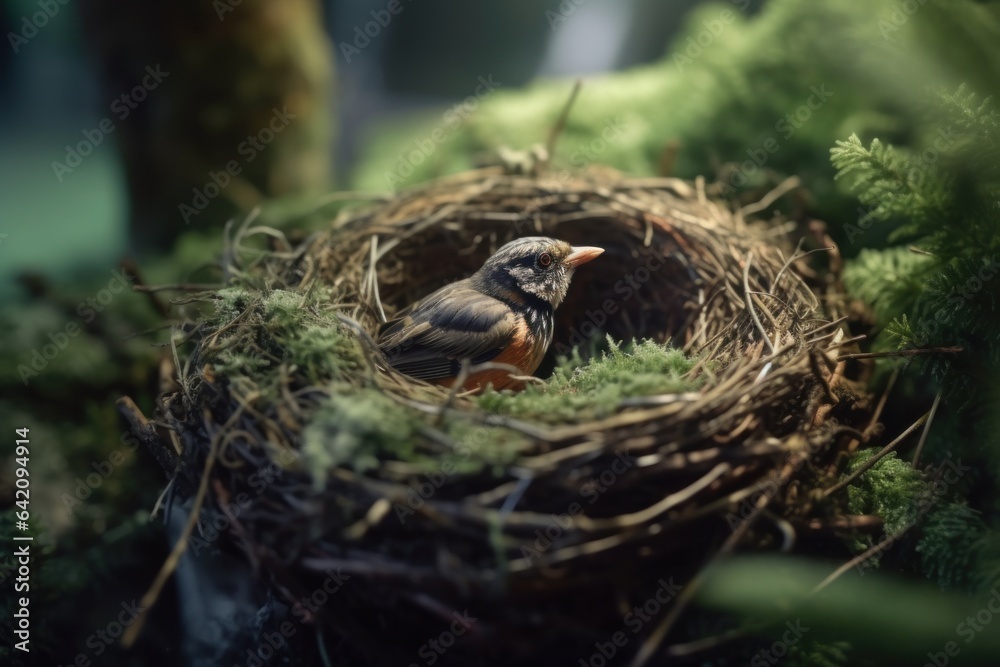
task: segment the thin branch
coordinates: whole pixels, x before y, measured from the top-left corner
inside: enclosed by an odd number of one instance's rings
[[[892,451],[904,440],[924,424],[930,416],[930,412],[926,413],[875,455],[870,458],[855,471],[845,478],[833,486],[823,492],[823,497],[827,497],[840,490],[848,485],[862,474],[872,467],[885,456]]]
[[[740,214],[745,217],[766,209],[778,199],[801,185],[800,179],[796,176],[791,176],[783,181],[770,191],[758,202],[744,206],[740,210]]]
[[[908,357],[926,354],[947,353],[952,354],[964,351],[963,347],[941,347],[937,348],[926,348],[910,349],[886,352],[850,353],[837,356],[839,360],[848,359],[866,359],[896,357]]]
[[[942,397],[942,390],[939,390],[936,395],[929,414],[926,425],[922,433],[912,460],[912,467],[916,469],[924,446]]]
[[[228,420],[213,436],[197,491],[192,504],[187,522],[173,549],[165,561],[149,589],[141,599],[140,606],[142,610],[123,634],[122,644],[126,649],[132,646],[140,633],[148,614],[149,609],[156,603],[164,586],[178,566],[181,557],[186,550],[189,539],[198,520],[208,488],[211,472],[216,460],[223,434],[234,424],[243,412],[243,407],[239,406]]]
[[[545,145],[546,153],[546,161],[550,160],[554,153],[558,139],[564,130],[571,110],[582,87],[583,83],[581,79],[577,79],[574,84],[569,97],[550,132]]]

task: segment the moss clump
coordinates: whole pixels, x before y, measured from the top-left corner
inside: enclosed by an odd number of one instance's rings
[[[478,398],[479,405],[489,411],[521,419],[546,423],[576,423],[587,418],[600,418],[615,412],[624,398],[698,390],[702,383],[686,376],[697,362],[680,351],[648,340],[624,347],[609,339],[609,351],[603,356],[592,360],[585,366],[577,355],[561,361],[550,380],[545,385],[530,385],[520,393],[488,391]]]
[[[919,555],[919,563],[915,565],[928,579],[937,583],[941,588],[974,593],[988,590],[1000,577],[990,575],[1000,573],[1000,548],[996,551],[998,558],[992,559],[987,556],[990,532],[980,513],[954,498],[945,497],[946,491],[937,487],[921,473],[899,458],[892,452],[863,474],[857,484],[848,488],[850,512],[858,514],[875,514],[884,520],[886,536],[895,536],[915,523],[920,521],[920,533],[916,551]],[[873,456],[876,449],[858,451],[848,468],[847,475]],[[854,543],[859,551],[872,546],[875,540],[867,537]]]
[[[437,470],[446,456],[456,472],[464,474],[484,473],[502,477],[505,467],[515,461],[529,443],[523,435],[502,426],[487,426],[460,419],[447,420],[438,427],[431,425],[425,416],[405,410],[382,392],[372,388],[358,390],[339,384],[331,388],[331,395],[318,410],[303,433],[303,452],[318,484],[324,483],[329,468],[345,464],[360,472],[377,468],[380,459],[393,459],[421,469]],[[625,350],[613,341],[606,355],[578,368],[582,363],[578,356],[563,360],[551,379],[545,385],[532,385],[520,393],[488,391],[476,399],[480,406],[494,413],[542,423],[570,422],[587,417],[604,416],[614,411],[624,398],[694,390],[700,383],[684,377],[696,362],[681,352],[650,341],[645,341]],[[442,454],[439,448],[432,452],[420,446],[420,432],[439,427],[445,440],[453,443],[453,451]]]
[[[222,375],[231,379],[238,376],[246,377],[265,388],[281,379],[271,371],[276,364],[283,363],[296,370],[311,384],[324,385],[334,379],[343,379],[361,367],[363,360],[361,349],[339,320],[329,289],[316,289],[304,294],[280,289],[256,294],[239,287],[231,287],[216,292],[216,311],[209,325],[218,332],[218,341],[209,349],[206,360],[214,364]]]
[[[325,484],[329,469],[344,464],[361,473],[377,468],[380,460],[390,459],[404,463],[418,473],[440,470],[445,460],[452,474],[470,475],[485,472],[498,477],[503,475],[504,466],[513,462],[528,442],[521,434],[499,426],[484,426],[461,420],[448,420],[440,426],[445,439],[454,443],[451,451],[430,450],[420,445],[425,440],[419,435],[434,428],[426,416],[407,410],[376,389],[368,388],[359,391],[341,386],[333,389],[333,394],[321,406],[303,432],[303,454],[318,486]]]
[[[332,394],[317,411],[312,420],[303,431],[302,442],[303,455],[318,487],[322,487],[327,481],[327,472],[334,467],[345,464],[360,472],[377,468],[380,456],[410,461],[415,457],[414,445],[416,432],[420,424],[417,416],[403,409],[384,394],[374,389],[365,389],[348,393],[339,393],[335,387]]]
[[[513,463],[518,459],[518,455],[529,448],[530,444],[528,440],[517,432],[502,427],[484,426],[463,422],[453,422],[446,427],[446,433],[456,444],[452,459],[457,473],[470,474],[482,471],[491,472],[497,477],[503,475],[503,467]],[[435,462],[436,466],[440,468],[440,462]]]
[[[860,477],[856,484],[848,488],[849,510],[855,514],[873,514],[883,519],[886,535],[895,535],[916,520],[921,509],[921,499],[928,497],[930,487],[921,473],[897,457],[895,452],[891,452]],[[845,472],[851,474],[876,454],[877,450],[868,449],[857,452]]]

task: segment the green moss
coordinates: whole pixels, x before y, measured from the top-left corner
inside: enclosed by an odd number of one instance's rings
[[[377,467],[381,458],[402,461],[419,471],[441,470],[446,459],[454,474],[489,474],[500,477],[529,444],[524,435],[500,425],[485,425],[458,418],[432,425],[426,416],[409,411],[376,389],[368,388],[357,390],[341,383],[331,389],[331,396],[319,409],[303,433],[303,452],[319,486],[323,483],[330,468],[343,464],[361,472]],[[533,385],[521,393],[488,391],[476,399],[480,407],[490,412],[543,423],[572,422],[586,417],[610,414],[627,397],[693,390],[699,384],[684,378],[695,362],[678,351],[646,340],[627,351],[613,343],[607,355],[579,368],[580,358],[564,360],[549,382],[540,386]],[[425,450],[419,446],[423,432],[434,428],[440,429],[445,441],[453,443],[453,451]]]
[[[933,486],[924,475],[899,458],[892,452],[863,474],[856,484],[848,489],[850,512],[857,514],[875,514],[885,521],[885,535],[894,536],[919,520],[920,533],[916,551],[919,555],[918,567],[925,577],[946,589],[968,592],[987,590],[986,584],[994,581],[989,572],[998,566],[1000,558],[993,562],[985,557],[990,533],[979,512],[948,497],[956,493],[956,488],[943,492]],[[858,451],[845,474],[849,474],[873,455],[876,449]],[[871,537],[855,541],[855,548],[862,550],[875,544]]]
[[[214,316],[208,319],[218,327],[229,323],[242,313],[253,300],[252,293],[241,287],[229,287],[218,290],[215,294],[216,304]]]
[[[312,471],[316,485],[321,488],[326,482],[328,470],[344,463],[361,472],[377,467],[380,456],[409,460],[413,458],[419,419],[377,390],[369,389],[348,393],[339,393],[335,390],[302,433],[302,449],[308,468]]]
[[[302,445],[308,468],[313,472],[317,486],[323,485],[331,468],[344,464],[360,473],[377,467],[383,458],[404,462],[416,472],[438,471],[447,468],[449,474],[470,475],[484,472],[498,476],[503,475],[504,467],[514,461],[527,444],[527,440],[518,433],[499,426],[483,426],[459,419],[445,421],[440,426],[442,432],[454,445],[453,451],[442,453],[421,448],[421,431],[432,428],[426,416],[407,410],[376,389],[353,390],[342,386],[334,389],[332,395],[319,409],[303,433]]]
[[[286,348],[288,357],[308,379],[316,384],[329,377],[342,378],[350,371],[355,371],[361,367],[361,352],[355,340],[349,336],[340,324],[309,324],[300,329],[292,330],[286,337]]]
[[[872,514],[883,518],[886,535],[894,535],[917,519],[920,508],[920,499],[930,493],[930,487],[922,474],[897,457],[895,452],[891,452],[863,474],[856,483],[848,488],[849,510],[854,514]],[[844,474],[850,474],[876,454],[876,449],[866,449],[856,453]]]
[[[697,361],[679,351],[651,341],[645,341],[623,348],[609,339],[610,350],[603,356],[592,360],[584,366],[577,356],[562,360],[549,381],[543,385],[530,385],[521,393],[487,391],[477,399],[480,406],[489,411],[521,419],[547,423],[578,422],[584,419],[607,416],[616,410],[624,398],[691,391],[697,389],[701,383],[685,377]]]
[[[461,421],[454,421],[445,426],[446,434],[457,444],[451,460],[459,474],[470,474],[484,471],[491,472],[498,477],[502,475],[504,467],[516,461],[519,455],[530,443],[524,436],[512,430],[495,426],[483,426]]]
[[[259,376],[271,365],[267,360],[255,355],[242,353],[237,350],[224,350],[219,356],[216,368],[221,374],[227,377],[242,376]]]
[[[212,350],[206,353],[206,360],[215,364],[218,372],[231,379],[241,375],[251,379],[265,391],[279,379],[272,370],[276,363],[284,363],[295,369],[311,384],[324,385],[333,380],[345,380],[364,363],[359,345],[339,321],[329,290],[317,289],[306,294],[284,290],[274,290],[256,293],[237,286],[218,291],[215,313],[209,320],[210,328],[221,333]]]

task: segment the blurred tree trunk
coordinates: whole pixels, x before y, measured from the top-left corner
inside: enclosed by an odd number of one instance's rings
[[[144,253],[166,251],[184,230],[220,225],[269,197],[314,192],[329,186],[331,177],[333,56],[324,28],[319,0],[175,0],[171,2],[124,3],[107,0],[87,0],[81,11],[89,40],[98,55],[109,106],[107,113],[122,152],[130,201],[130,240],[133,250]]]

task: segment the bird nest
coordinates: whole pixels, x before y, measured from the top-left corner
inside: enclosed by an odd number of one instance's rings
[[[769,202],[734,211],[700,181],[628,177],[603,169],[576,176],[514,175],[491,167],[436,181],[393,197],[347,210],[326,230],[294,244],[276,230],[245,224],[229,236],[223,287],[187,300],[208,305],[174,334],[174,378],[158,403],[159,438],[136,416],[137,430],[158,447],[158,457],[173,474],[171,493],[194,502],[190,521],[177,549],[216,546],[247,558],[266,587],[298,613],[301,599],[337,580],[330,603],[309,606],[302,619],[321,628],[332,664],[576,664],[621,632],[630,644],[621,653],[661,662],[696,636],[678,619],[705,564],[736,549],[808,549],[834,536],[843,508],[817,491],[832,485],[859,438],[867,407],[840,309],[837,254],[817,222],[803,236],[823,253],[811,254],[790,244],[788,222],[746,220]],[[578,273],[556,316],[555,340],[535,382],[523,392],[469,394],[413,380],[391,369],[372,340],[381,322],[407,304],[476,270],[502,243],[526,235],[544,235],[607,251]]]

